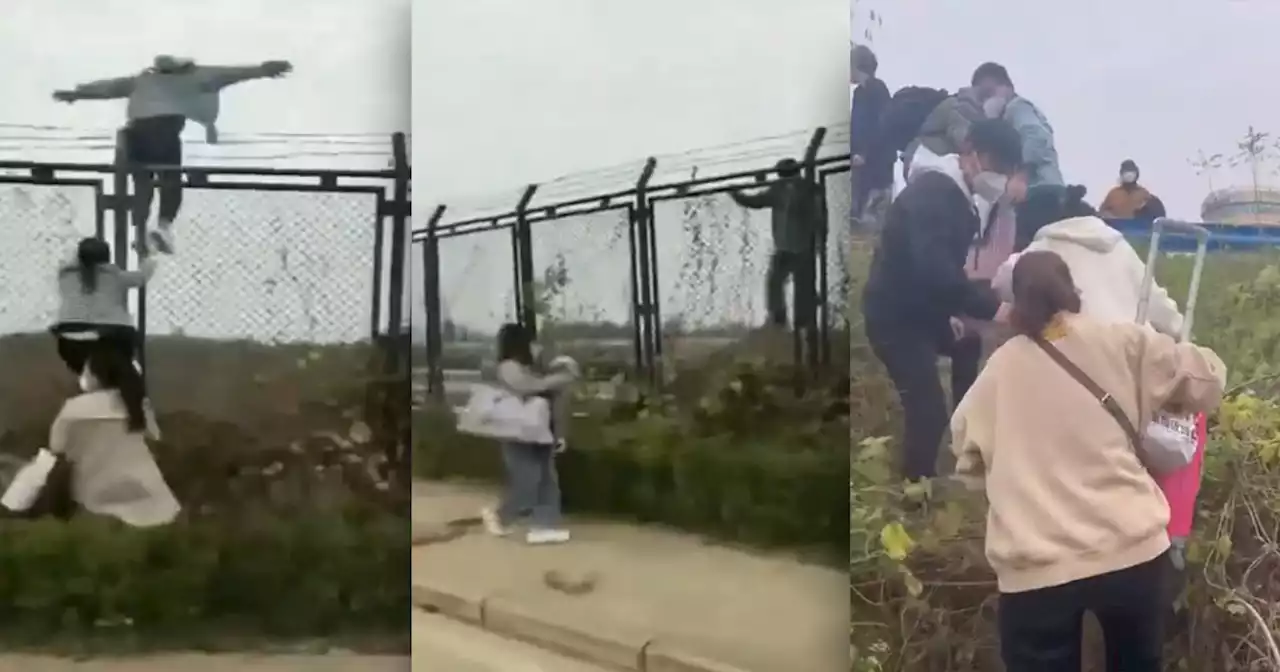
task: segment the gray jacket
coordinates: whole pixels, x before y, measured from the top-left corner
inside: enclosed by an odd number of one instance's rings
[[[1021,137],[1023,149],[1023,164],[1028,176],[1027,184],[1030,189],[1044,185],[1064,185],[1064,179],[1060,171],[1053,130],[1044,114],[1032,103],[1026,99],[1015,95],[1004,107],[1002,118],[1013,126]]]
[[[219,112],[219,91],[236,83],[268,76],[262,65],[247,66],[196,66],[184,71],[170,73],[149,69],[136,75],[100,80],[79,85],[73,91],[77,98],[91,100],[128,98],[126,113],[129,121],[162,116],[183,116],[204,125],[208,129],[207,138],[210,142],[217,142],[216,122]]]
[[[937,156],[959,153],[961,146],[966,139],[971,125],[985,118],[983,107],[974,89],[966,87],[941,102],[926,118],[915,141],[908,146],[905,155],[907,163],[921,144]]]
[[[61,267],[57,278],[59,294],[58,324],[77,323],[108,326],[135,327],[135,321],[128,308],[128,291],[145,285],[155,272],[157,263],[154,259],[144,259],[136,271],[123,270],[112,264],[104,264],[97,267],[97,282],[93,292],[84,291],[77,265],[72,264]]]

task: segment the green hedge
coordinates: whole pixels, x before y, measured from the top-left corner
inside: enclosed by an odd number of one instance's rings
[[[374,513],[286,518],[260,517],[235,521],[199,519],[151,529],[132,529],[107,518],[84,516],[68,522],[7,520],[0,524],[0,641],[13,648],[65,649],[67,645],[120,649],[180,649],[253,648],[265,642],[324,640],[358,648],[408,651],[410,588],[408,522],[403,518]]]
[[[557,460],[566,511],[664,524],[737,542],[813,549],[843,565],[848,554],[848,475],[849,439],[846,392],[822,390],[797,398],[791,388],[741,375],[720,391],[701,400],[667,401],[664,408],[622,401],[614,407],[598,406],[578,415],[570,432],[570,449]],[[451,410],[437,408],[420,411],[416,417],[414,468],[419,477],[431,479],[458,478],[497,482],[502,480],[502,464],[495,442],[456,434]]]

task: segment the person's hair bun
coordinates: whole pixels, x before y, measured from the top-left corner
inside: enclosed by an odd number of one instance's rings
[[[1087,188],[1082,185],[1068,185],[1065,190],[1066,200],[1069,203],[1078,202],[1082,201],[1087,193]]]

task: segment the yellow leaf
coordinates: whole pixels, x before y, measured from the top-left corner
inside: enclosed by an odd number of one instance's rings
[[[915,546],[915,542],[901,524],[896,521],[883,527],[880,533],[880,540],[887,556],[896,561],[904,561]]]
[[[911,597],[918,597],[923,593],[924,587],[922,583],[906,566],[901,568],[902,577],[904,585]]]
[[[1217,554],[1225,558],[1230,555],[1233,545],[1232,541],[1229,537],[1224,535],[1217,538],[1215,545],[1215,550]]]

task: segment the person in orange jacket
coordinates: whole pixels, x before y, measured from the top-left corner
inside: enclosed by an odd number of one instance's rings
[[[1147,189],[1138,183],[1139,171],[1137,164],[1132,159],[1126,159],[1120,166],[1120,182],[1108,192],[1099,209],[1100,217],[1115,219],[1132,219],[1142,217],[1147,205],[1155,198]]]

